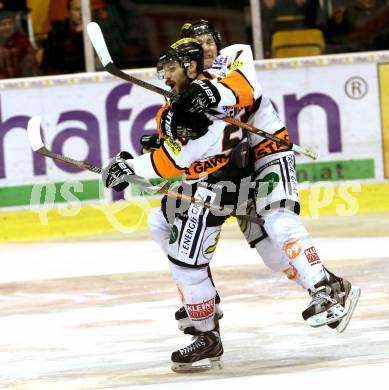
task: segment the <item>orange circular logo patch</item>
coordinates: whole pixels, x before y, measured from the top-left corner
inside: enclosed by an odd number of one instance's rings
[[[283,271],[286,275],[289,280],[293,280],[297,278],[298,273],[297,269],[292,265],[289,266],[289,267],[283,270]]]
[[[299,244],[298,240],[294,239],[291,239],[285,243],[283,249],[289,259],[292,260],[294,259],[301,253],[302,249],[301,245]]]

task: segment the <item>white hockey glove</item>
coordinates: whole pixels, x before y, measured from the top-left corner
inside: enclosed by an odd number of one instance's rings
[[[125,160],[130,160],[134,158],[129,152],[123,151],[117,154],[102,171],[102,178],[104,185],[108,188],[112,188],[118,192],[122,191],[130,184],[126,180],[126,176],[135,175],[131,162]]]

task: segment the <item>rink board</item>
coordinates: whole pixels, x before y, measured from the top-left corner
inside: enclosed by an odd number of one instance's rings
[[[0,214],[0,223],[7,228],[0,229],[0,242],[38,240],[46,238],[61,238],[83,236],[97,238],[101,235],[111,234],[120,237],[125,236],[131,238],[135,238],[147,236],[147,216],[150,209],[159,206],[160,202],[156,199],[147,201],[107,203],[72,207],[37,208],[29,210],[5,213]],[[374,212],[387,212],[389,208],[389,183],[371,184],[350,183],[338,186],[317,184],[300,191],[302,207],[301,216],[315,218],[329,216],[349,217]],[[234,223],[232,218],[228,223]]]
[[[57,152],[100,166],[119,151],[125,149],[135,154],[139,153],[139,137],[155,131],[154,115],[164,100],[160,96],[128,83],[123,83],[106,73],[95,73],[0,81],[0,209],[5,226],[1,240],[18,240],[65,235],[92,233],[110,230],[105,214],[87,204],[109,204],[124,197],[103,188],[98,177],[91,172],[78,170],[70,166],[32,153],[25,132],[29,118],[37,114],[42,116],[42,135],[48,147]],[[303,206],[303,215],[337,215],[338,199],[345,205],[343,212],[355,212],[355,203],[352,211],[347,211],[353,202],[348,194],[336,189],[353,185],[352,198],[357,199],[359,213],[388,210],[385,192],[388,184],[389,164],[389,116],[387,108],[389,103],[389,52],[378,52],[279,60],[256,61],[257,75],[266,93],[270,97],[288,128],[293,141],[316,151],[320,157],[316,162],[297,155],[297,170]],[[131,218],[139,218],[139,205],[149,204],[132,193],[127,191],[124,198],[131,203]],[[130,71],[135,76],[164,87],[156,77],[154,69]],[[43,216],[49,208],[50,228],[34,224],[38,208]],[[320,198],[317,186],[323,188],[324,199]],[[65,220],[58,210],[67,210]],[[138,227],[144,230],[145,224],[142,219]],[[315,200],[322,206],[318,212],[315,204]]]

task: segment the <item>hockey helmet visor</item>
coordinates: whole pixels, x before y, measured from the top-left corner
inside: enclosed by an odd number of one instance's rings
[[[175,42],[167,49],[160,55],[157,65],[157,71],[159,79],[165,79],[165,70],[168,69],[174,70],[178,63],[185,71],[189,66],[191,61],[194,60],[197,62],[197,71],[200,72],[204,69],[204,62],[203,51],[201,46],[197,40],[192,38],[184,38]]]

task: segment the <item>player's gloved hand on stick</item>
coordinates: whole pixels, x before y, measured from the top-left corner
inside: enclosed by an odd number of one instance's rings
[[[129,152],[123,151],[116,155],[116,157],[112,158],[108,165],[103,169],[102,174],[102,178],[104,185],[108,188],[112,188],[118,192],[123,191],[129,184],[126,180],[125,176],[130,175],[136,175],[131,165],[127,160],[133,159],[133,157]]]
[[[213,107],[217,107],[221,99],[220,94],[216,87],[208,80],[194,80],[189,86],[189,88],[177,96],[174,100],[172,104],[172,108],[176,111],[184,111],[194,113],[204,113],[208,109]]]
[[[205,114],[185,112],[183,111],[175,111],[174,109],[170,108],[162,114],[160,122],[160,128],[163,135],[167,137],[189,139],[196,139],[204,135],[208,131],[208,127],[213,123]]]
[[[158,134],[153,134],[151,135],[145,135],[141,136],[140,141],[140,143],[142,147],[142,154],[148,153],[152,151],[153,150],[157,149],[161,146],[162,142],[162,141]]]

